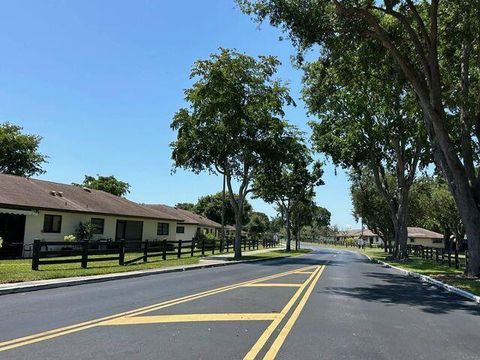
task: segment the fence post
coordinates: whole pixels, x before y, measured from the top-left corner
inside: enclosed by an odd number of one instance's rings
[[[143,261],[145,264],[148,260],[148,240],[145,240],[144,245],[144,252]]]
[[[84,240],[81,242],[82,252],[81,267],[84,269],[86,269],[88,264],[88,241]]]
[[[439,260],[439,255],[438,248],[436,248],[435,251],[435,260],[437,264]]]
[[[123,239],[119,241],[119,265],[122,266],[124,265],[125,255],[125,239],[124,241]]]
[[[214,255],[215,251],[216,241],[214,238],[212,246],[212,255]]]
[[[468,250],[465,250],[465,268],[468,272],[469,257],[469,253]]]
[[[167,245],[167,241],[165,238],[162,243],[163,244],[162,255],[162,260],[166,260]]]
[[[448,251],[448,255],[447,253],[448,257],[448,266],[451,267],[451,251],[449,246]]]
[[[459,269],[459,256],[458,251],[456,248],[454,252],[455,260],[455,268],[458,269]]]
[[[182,246],[182,240],[179,240],[178,242],[177,257],[177,258],[181,258]]]
[[[201,250],[202,256],[206,255],[205,254],[205,238],[202,239]]]
[[[229,251],[229,242],[228,238],[226,242],[227,248],[227,254]]]
[[[40,240],[34,240],[33,246],[32,263],[32,270],[38,270],[39,268],[39,260],[41,245]]]
[[[224,242],[223,235],[220,240],[220,252],[221,254],[224,250]]]
[[[442,248],[441,251],[441,264],[444,265],[444,248]]]
[[[194,255],[195,240],[195,236],[193,239],[192,237],[191,246],[191,250],[190,248],[191,256],[192,258]]]

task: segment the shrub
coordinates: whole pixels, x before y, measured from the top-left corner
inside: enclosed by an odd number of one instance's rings
[[[87,240],[91,240],[93,236],[95,230],[95,226],[90,222],[86,222],[84,223],[80,222],[80,223],[75,231],[76,238],[80,241]]]

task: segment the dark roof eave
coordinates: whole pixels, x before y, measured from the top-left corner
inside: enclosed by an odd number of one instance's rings
[[[184,223],[184,221],[180,219],[167,218],[150,216],[143,216],[127,214],[118,214],[101,212],[89,211],[84,211],[71,209],[65,209],[42,207],[24,205],[6,204],[0,203],[0,207],[5,208],[21,210],[31,210],[48,211],[65,212],[70,213],[93,214],[108,216],[112,216],[134,218],[141,218],[153,220],[173,221],[181,223]]]

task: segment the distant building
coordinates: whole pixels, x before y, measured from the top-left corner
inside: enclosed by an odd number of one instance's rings
[[[218,237],[221,235],[221,224],[211,220],[201,215],[185,210],[161,204],[145,204],[146,207],[157,210],[161,213],[166,213],[173,217],[180,219],[182,222],[177,224],[175,233],[176,235],[176,240],[190,240],[199,233],[208,234],[206,233],[211,233]]]
[[[444,248],[444,238],[442,234],[418,227],[408,227],[408,238],[407,245],[421,245],[427,247],[431,247]],[[356,239],[362,236],[362,232],[360,228],[355,230],[341,231],[337,232],[334,236],[330,238],[329,242],[342,242],[349,238],[353,238]],[[363,231],[363,239],[366,243],[366,245],[379,246],[383,246],[384,243],[382,237],[365,228]]]

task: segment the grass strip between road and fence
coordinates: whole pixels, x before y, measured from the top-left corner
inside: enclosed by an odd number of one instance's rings
[[[344,249],[368,255],[370,258],[382,261],[396,267],[412,272],[428,276],[445,283],[480,296],[480,279],[468,277],[464,275],[464,271],[460,269],[436,262],[435,259],[425,259],[414,255],[410,255],[410,260],[403,262],[393,261],[388,258],[389,254],[384,252],[384,250],[380,248],[375,248],[365,247],[365,249],[361,249],[354,247],[348,247],[340,245],[329,245],[314,243],[317,245],[334,249]]]
[[[183,257],[179,259],[174,255],[169,255],[165,261],[160,259],[146,262],[136,263],[124,266],[120,266],[117,261],[94,262],[92,265],[85,269],[79,267],[78,264],[73,263],[49,265],[42,266],[38,272],[31,269],[31,259],[0,260],[0,283],[9,283],[63,278],[96,275],[110,274],[124,272],[165,268],[178,266],[198,264],[202,256],[199,254],[192,257]],[[230,258],[226,260],[252,260],[259,259],[301,255],[307,252],[307,250],[284,252],[286,251],[272,249],[272,251],[250,255],[246,255],[239,259]],[[125,261],[141,256],[143,253],[125,253]]]

